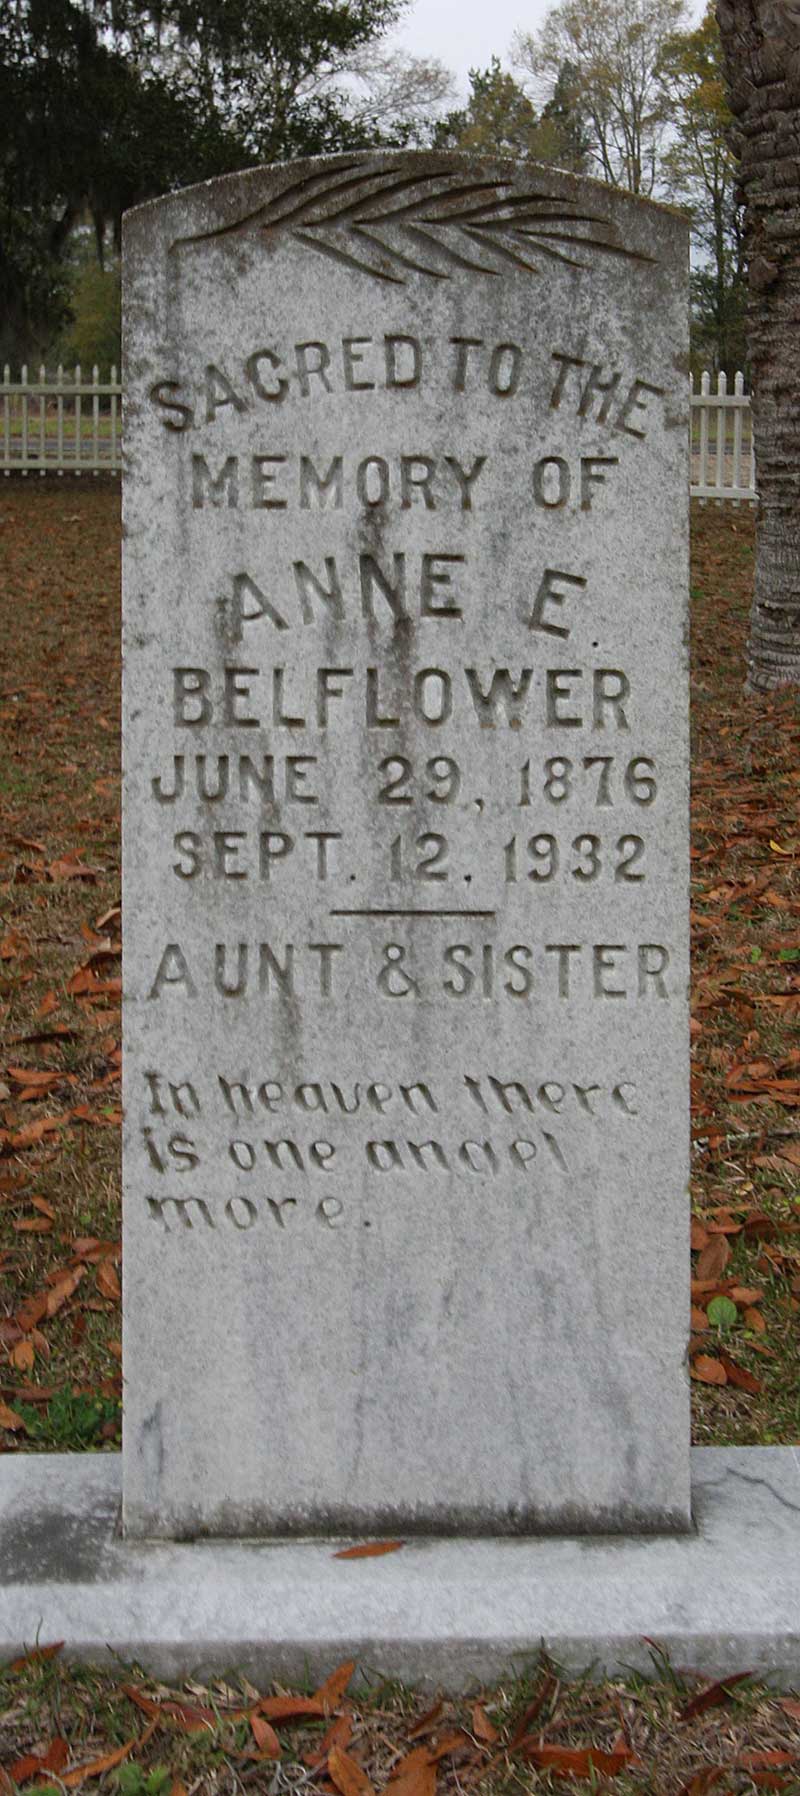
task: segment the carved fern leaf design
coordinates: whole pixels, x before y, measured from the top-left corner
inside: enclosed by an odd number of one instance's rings
[[[535,275],[548,259],[578,269],[587,268],[597,251],[644,262],[651,259],[624,246],[614,223],[600,212],[571,204],[534,186],[522,194],[511,181],[469,179],[464,171],[448,166],[413,173],[403,163],[375,170],[359,160],[289,182],[280,193],[239,219],[208,232],[176,240],[173,248],[212,241],[228,235],[259,235],[267,244],[286,234],[320,254],[381,281],[402,286],[411,271],[442,281],[459,269],[497,277],[512,267]]]

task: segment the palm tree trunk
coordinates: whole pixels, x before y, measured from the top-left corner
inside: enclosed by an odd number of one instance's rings
[[[716,10],[724,51],[730,105],[734,116],[733,147],[740,160],[740,179],[746,203],[745,242],[749,283],[748,326],[753,388],[753,423],[759,497],[755,579],[747,680],[750,689],[766,691],[784,684],[800,684],[800,0],[717,0]]]

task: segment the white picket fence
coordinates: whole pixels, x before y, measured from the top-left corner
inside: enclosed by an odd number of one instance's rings
[[[100,381],[98,366],[93,367],[91,380],[83,376],[79,365],[70,376],[60,365],[53,375],[40,366],[38,380],[30,377],[28,367],[21,368],[19,381],[13,381],[7,364],[0,385],[0,468],[5,474],[37,472],[43,474],[119,473],[121,466],[121,387],[115,366],[111,368],[109,381]]]
[[[101,382],[96,365],[89,381],[77,366],[70,377],[60,366],[53,375],[41,367],[36,381],[23,366],[19,381],[12,381],[8,365],[0,383],[0,471],[5,473],[118,474],[121,468],[121,385],[112,366],[109,381]],[[736,373],[733,392],[728,393],[725,373],[718,374],[716,392],[711,392],[711,376],[706,372],[701,375],[699,390],[691,385],[691,496],[702,500],[755,501],[756,494],[749,394],[745,394],[743,374]]]
[[[733,393],[727,391],[727,376],[722,372],[717,376],[717,391],[712,395],[710,373],[704,372],[701,377],[699,393],[691,386],[691,496],[702,500],[753,501],[757,498],[755,467],[752,439],[750,398],[744,391],[744,378],[741,372],[735,375]]]

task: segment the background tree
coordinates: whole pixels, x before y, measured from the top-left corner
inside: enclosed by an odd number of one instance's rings
[[[721,41],[711,0],[698,27],[675,35],[665,46],[661,63],[661,77],[671,110],[671,132],[662,160],[662,174],[668,196],[690,212],[696,258],[692,273],[693,346],[699,366],[723,369],[730,375],[744,366],[746,354],[744,317],[743,212],[738,192],[738,170],[728,137],[731,120],[725,89]]]
[[[69,261],[70,275],[69,300],[70,318],[63,331],[53,341],[48,350],[48,359],[57,364],[62,363],[69,371],[78,363],[87,372],[97,365],[103,379],[107,378],[113,365],[119,373],[121,358],[120,264],[117,255],[108,255],[102,267],[91,240],[85,232],[77,235]]]
[[[637,193],[652,194],[659,180],[662,149],[672,106],[659,73],[665,46],[686,18],[684,0],[563,0],[549,12],[537,34],[518,34],[515,40],[515,61],[541,89],[543,83],[557,84],[561,71],[569,67],[576,106],[584,126],[590,163],[604,180]]]
[[[65,264],[71,234],[81,217],[93,219],[100,256],[108,231],[117,239],[123,209],[172,188],[255,162],[405,140],[419,130],[423,93],[429,108],[444,90],[442,72],[406,58],[359,76],[358,61],[396,21],[407,0],[152,0],[144,6],[121,0],[0,0],[0,353],[13,360],[38,353],[62,326],[70,310]]]
[[[800,173],[800,0],[717,0],[717,14],[723,45],[729,102],[734,121],[731,140],[740,162],[740,178],[745,201],[745,248],[748,271],[748,317],[759,510],[749,667],[749,686],[762,690],[800,681]]]
[[[492,155],[534,159],[573,168],[580,166],[583,153],[580,125],[570,99],[566,81],[540,114],[513,75],[502,69],[499,58],[493,57],[485,70],[474,68],[469,71],[470,93],[465,107],[453,110],[440,120],[433,133],[433,145]]]

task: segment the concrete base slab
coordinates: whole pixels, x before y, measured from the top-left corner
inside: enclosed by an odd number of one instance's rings
[[[334,1557],[342,1541],[126,1542],[118,1535],[122,1464],[118,1455],[13,1456],[0,1461],[0,1660],[37,1642],[64,1639],[66,1656],[79,1661],[136,1660],[165,1679],[238,1667],[255,1680],[320,1678],[345,1657],[356,1657],[362,1671],[455,1689],[523,1667],[543,1643],[564,1667],[614,1670],[650,1664],[643,1635],[657,1640],[676,1664],[694,1666],[713,1676],[749,1669],[785,1686],[800,1681],[800,1450],[777,1448],[695,1449],[692,1456],[694,1533],[679,1536],[488,1539],[414,1539],[387,1556],[346,1561]]]

